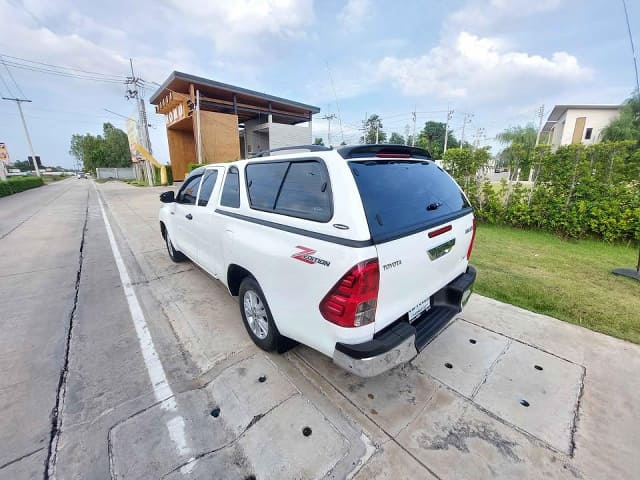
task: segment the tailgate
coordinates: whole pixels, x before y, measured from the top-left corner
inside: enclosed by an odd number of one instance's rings
[[[361,197],[372,239],[377,249],[380,269],[380,282],[376,318],[376,330],[378,331],[407,313],[412,317],[429,306],[429,297],[465,271],[467,266],[467,252],[473,236],[473,214],[468,200],[454,180],[441,168],[431,161],[408,158],[388,158],[369,158],[349,162]]]
[[[382,329],[405,314],[409,314],[409,320],[416,318],[424,311],[430,308],[432,295],[460,275],[465,272],[468,264],[467,253],[472,236],[473,215],[470,214],[427,230],[377,245],[380,269],[380,281],[376,317],[376,332]],[[429,233],[437,233],[440,229],[449,230],[429,238]]]

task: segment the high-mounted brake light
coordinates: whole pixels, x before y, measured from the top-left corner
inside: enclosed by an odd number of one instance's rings
[[[411,155],[407,153],[378,153],[377,152],[376,157],[381,158],[411,158]]]
[[[326,320],[342,327],[357,327],[372,323],[375,319],[379,282],[379,264],[377,259],[373,259],[358,264],[345,274],[326,295],[319,306],[321,313]]]
[[[435,230],[434,230],[428,233],[428,238],[432,238],[445,233],[452,230],[452,225],[448,225]]]
[[[473,221],[471,242],[470,242],[467,253],[467,260],[469,260],[472,253],[472,251],[476,234],[477,225],[476,224],[476,220],[474,217]]]

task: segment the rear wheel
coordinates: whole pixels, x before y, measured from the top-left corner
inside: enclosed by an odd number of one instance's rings
[[[183,253],[175,249],[169,235],[169,231],[165,231],[165,240],[168,253],[172,261],[177,263],[185,261],[187,258]]]
[[[257,281],[251,277],[247,277],[241,283],[239,290],[239,306],[245,328],[256,345],[266,351],[271,351],[276,350],[278,346],[278,342],[281,337],[276,327],[268,305],[264,295]]]

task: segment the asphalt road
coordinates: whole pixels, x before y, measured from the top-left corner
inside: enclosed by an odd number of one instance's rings
[[[107,438],[109,428],[157,401],[143,357],[103,220],[93,182],[74,178],[4,198],[0,204],[0,250],[2,254],[0,277],[0,304],[2,308],[0,344],[0,411],[3,415],[0,430],[0,479],[42,478],[108,478],[110,465]],[[184,376],[184,360],[174,341],[163,342],[169,333],[156,324],[156,346],[165,360],[170,375],[180,372]]]
[[[640,408],[636,400],[640,385],[640,347],[474,294],[465,310],[412,362],[372,379],[360,379],[338,368],[327,358],[301,345],[283,355],[262,353],[251,343],[241,323],[237,303],[219,283],[188,262],[170,262],[158,229],[158,188],[138,188],[114,181],[103,185],[75,178],[0,199],[0,479],[212,479],[352,479],[639,478]]]

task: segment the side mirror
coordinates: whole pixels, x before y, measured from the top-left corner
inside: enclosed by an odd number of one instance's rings
[[[171,203],[175,202],[175,195],[174,191],[168,191],[161,194],[160,195],[160,201],[163,203]]]

